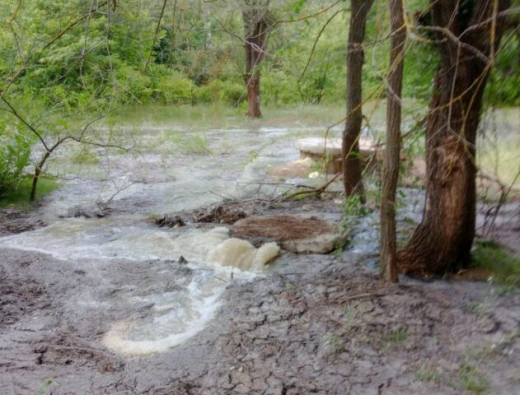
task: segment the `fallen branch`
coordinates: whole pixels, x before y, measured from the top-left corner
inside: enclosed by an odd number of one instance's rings
[[[341,176],[341,173],[337,173],[332,179],[327,182],[322,186],[318,188],[307,187],[310,189],[308,190],[302,191],[298,191],[289,195],[282,196],[282,201],[293,199],[296,197],[303,195],[315,195],[315,197],[318,197],[325,192],[330,185]]]

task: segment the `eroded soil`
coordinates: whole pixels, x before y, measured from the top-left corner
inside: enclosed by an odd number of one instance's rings
[[[364,255],[353,257],[348,250],[342,255],[299,255],[284,253],[267,274],[252,281],[229,280],[218,314],[207,327],[185,343],[165,352],[142,357],[127,357],[115,354],[102,344],[101,339],[113,323],[130,316],[145,319],[150,316],[151,304],[134,305],[127,301],[152,289],[156,292],[166,292],[178,286],[176,278],[189,278],[191,269],[175,261],[134,261],[114,260],[109,263],[96,261],[62,261],[38,252],[2,249],[0,253],[0,394],[295,394],[462,394],[466,393],[517,394],[520,388],[520,290],[502,294],[492,285],[475,282],[421,282],[403,278],[400,285],[384,285],[377,280],[377,272],[366,269]],[[292,202],[263,208],[275,213],[291,211]],[[321,218],[333,214],[330,205],[321,204]]]

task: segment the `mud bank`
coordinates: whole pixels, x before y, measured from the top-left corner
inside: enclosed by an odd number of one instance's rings
[[[102,342],[113,323],[130,317],[144,321],[152,315],[154,303],[146,300],[136,304],[135,300],[153,288],[155,293],[172,292],[185,285],[176,280],[189,278],[191,269],[177,262],[159,261],[112,261],[110,265],[92,261],[60,261],[48,255],[34,252],[4,249],[0,251],[0,288],[2,292],[0,311],[0,394],[296,394],[468,394],[476,388],[491,394],[510,394],[518,392],[520,357],[520,291],[501,296],[488,283],[448,282],[423,283],[406,280],[402,286],[385,286],[378,282],[375,274],[341,257],[285,254],[279,260],[274,274],[247,281],[230,279],[222,295],[218,315],[207,327],[179,346],[141,357],[129,357],[112,352]]]

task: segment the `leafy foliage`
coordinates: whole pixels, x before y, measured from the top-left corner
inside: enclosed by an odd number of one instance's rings
[[[32,143],[32,139],[23,134],[13,132],[8,130],[4,121],[0,126],[0,198],[10,192],[17,190],[23,176],[23,169],[29,164]]]

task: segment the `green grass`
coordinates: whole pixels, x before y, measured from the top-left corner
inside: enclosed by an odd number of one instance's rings
[[[425,363],[419,367],[415,373],[416,379],[417,380],[422,382],[426,382],[441,383],[445,381],[443,375],[439,372],[435,366],[429,363]]]
[[[99,164],[99,160],[97,156],[92,152],[87,149],[83,148],[77,153],[77,154],[72,157],[71,162],[75,164],[88,165],[94,165]]]
[[[504,248],[491,242],[479,242],[476,246],[473,255],[472,269],[476,270],[488,279],[505,287],[512,287],[520,285],[520,257],[516,256],[511,252]]]
[[[176,132],[171,135],[171,139],[179,151],[184,153],[198,155],[212,154],[212,151],[209,146],[209,142],[205,134],[183,134]]]
[[[343,119],[345,110],[342,103],[330,105],[314,105],[306,104],[275,106],[262,106],[263,117],[259,119],[246,118],[244,109],[231,107],[221,104],[192,106],[188,105],[162,105],[156,104],[134,106],[123,110],[111,116],[109,123],[119,125],[135,125],[176,126],[183,130],[190,129],[239,128],[266,126],[274,126],[279,127],[292,126],[296,123],[303,125],[328,125]]]
[[[0,198],[0,208],[14,207],[20,209],[27,209],[32,205],[29,199],[32,183],[32,176],[25,176],[16,190],[8,193]],[[36,197],[37,199],[47,195],[59,188],[59,183],[53,179],[45,177],[40,177],[38,184]]]
[[[475,366],[465,363],[460,368],[458,372],[458,376],[461,384],[464,389],[478,394],[486,391],[489,385],[487,381],[479,370]]]

